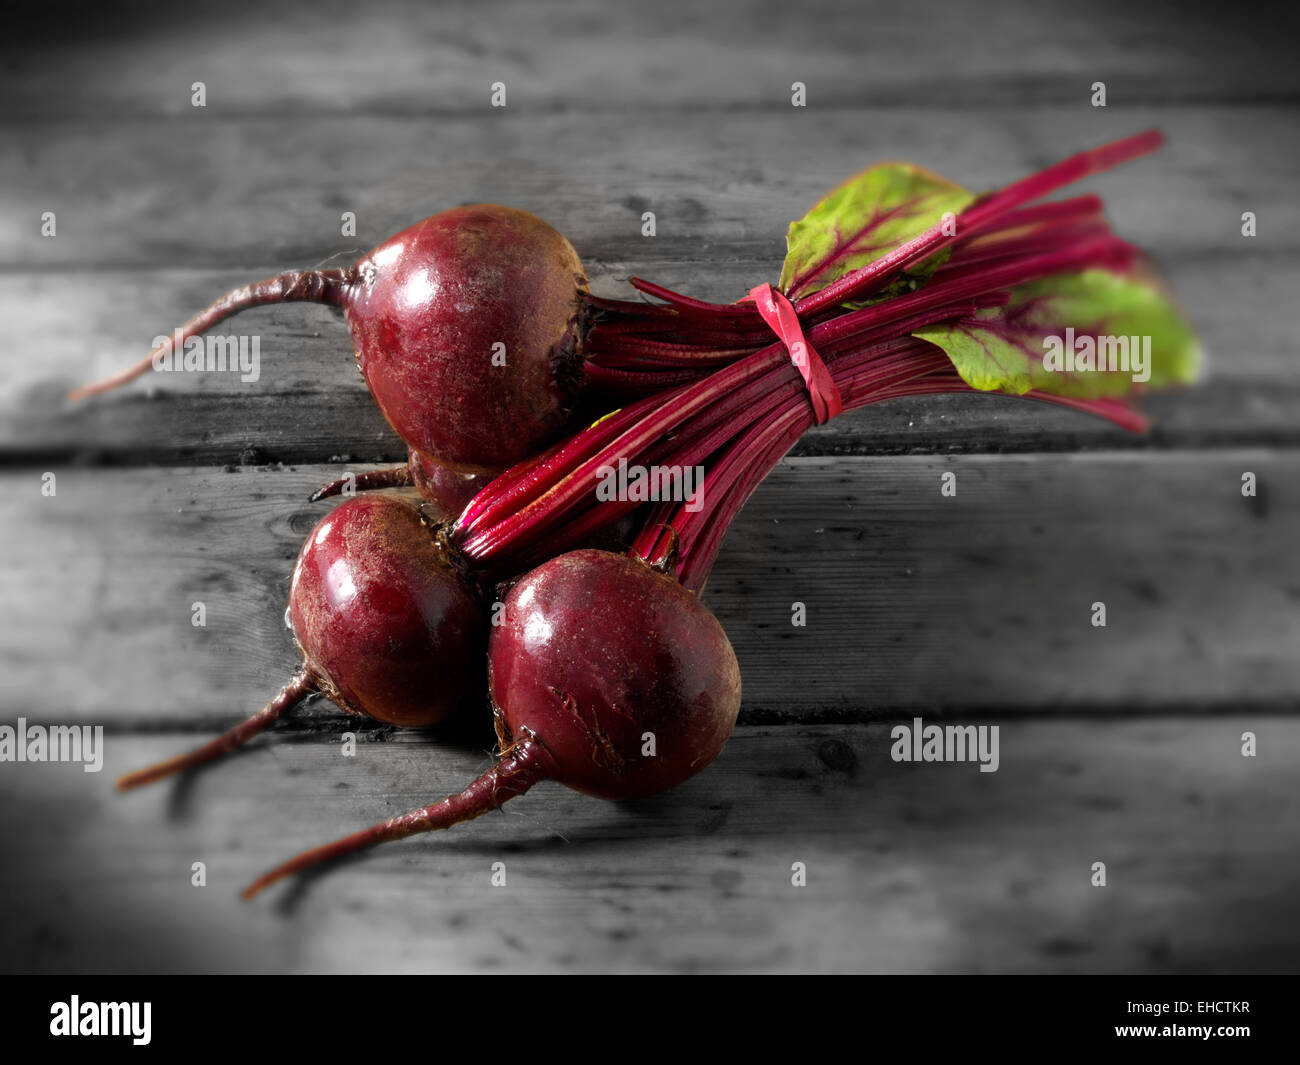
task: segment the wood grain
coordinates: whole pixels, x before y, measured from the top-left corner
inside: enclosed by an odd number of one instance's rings
[[[259,337],[258,380],[246,382],[233,372],[158,374],[103,397],[69,408],[63,399],[70,387],[111,374],[146,352],[152,339],[237,282],[239,274],[213,271],[72,277],[62,271],[28,277],[0,276],[0,296],[11,308],[15,350],[41,352],[39,359],[17,360],[0,385],[0,455],[12,462],[69,461],[156,464],[321,462],[339,454],[366,461],[399,461],[406,452],[376,407],[357,371],[346,327],[329,309],[300,305],[250,311],[228,323],[229,335]],[[1300,443],[1300,368],[1286,321],[1276,310],[1300,283],[1295,258],[1234,257],[1232,296],[1222,297],[1226,264],[1212,257],[1186,255],[1171,260],[1166,270],[1207,350],[1206,381],[1198,388],[1147,397],[1142,404],[1152,418],[1153,434],[1137,437],[1084,414],[1006,398],[949,396],[896,402],[848,415],[810,433],[796,453],[814,454],[1095,448],[1244,446]],[[720,267],[734,293],[762,274],[763,264],[747,262]],[[596,288],[612,293],[639,267],[627,263],[602,265]],[[665,263],[652,275],[689,288],[699,265]],[[64,296],[81,317],[77,328],[68,327]]]
[[[745,712],[750,720],[858,719],[903,706],[1047,713],[1295,708],[1300,682],[1293,534],[1300,512],[1295,451],[1117,455],[791,459],[765,482],[733,530],[705,596],[737,647],[745,679]],[[57,497],[42,500],[36,471],[6,474],[0,504],[9,540],[0,568],[8,609],[0,618],[6,684],[1,699],[8,712],[101,722],[181,722],[208,729],[250,713],[281,685],[297,659],[282,621],[293,557],[324,509],[301,501],[335,469],[307,467],[227,473],[205,469],[59,471]],[[1258,496],[1243,499],[1240,479],[1246,470],[1258,477]],[[939,481],[946,470],[956,474],[957,497],[942,498]],[[1091,627],[1092,603],[1107,603],[1107,628]],[[807,627],[791,626],[793,602],[807,605]],[[205,603],[206,628],[190,624],[195,601]]]
[[[275,5],[229,4],[199,10],[158,2],[86,11],[77,20],[31,10],[26,34],[3,42],[5,65],[18,76],[13,104],[23,114],[46,119],[106,111],[120,117],[184,114],[195,78],[209,82],[209,108],[259,119],[268,114],[398,114],[417,119],[485,109],[493,80],[507,82],[511,107],[533,110],[692,110],[703,106],[765,108],[788,106],[792,79],[806,80],[812,105],[834,107],[869,99],[884,104],[970,109],[997,103],[1037,103],[1088,98],[1094,80],[1107,81],[1113,106],[1136,102],[1296,99],[1297,82],[1289,46],[1297,24],[1290,9],[1270,10],[1266,23],[1222,17],[1220,8],[1104,0],[1086,5],[1014,0],[974,11],[958,0],[918,0],[905,6],[877,1],[846,5],[820,0],[792,7],[769,0],[738,5],[661,0],[653,5],[583,1],[561,5],[513,2],[370,3],[361,10],[340,0]]]
[[[90,775],[71,765],[8,765],[0,776],[0,837],[9,841],[0,883],[11,916],[0,928],[0,949],[10,968],[26,971],[421,972],[869,971],[874,972],[1292,972],[1300,958],[1296,889],[1300,881],[1300,799],[1294,786],[1300,727],[1294,719],[1002,722],[997,773],[980,773],[973,764],[896,764],[887,724],[740,730],[713,766],[675,792],[633,804],[609,805],[546,783],[497,813],[439,835],[406,840],[246,905],[235,893],[258,872],[295,851],[455,790],[488,763],[483,752],[434,745],[418,738],[358,745],[355,758],[341,757],[337,738],[266,743],[196,777],[123,797],[111,793],[111,775],[172,752],[189,739],[111,735],[104,772]],[[1257,732],[1258,757],[1241,756],[1241,733]],[[207,887],[190,886],[194,861],[206,863]],[[489,887],[493,862],[505,862],[506,886]],[[1095,861],[1106,862],[1107,887],[1090,886]],[[806,863],[807,887],[790,884],[795,861]]]
[[[70,411],[61,402],[68,387],[108,374],[138,357],[158,336],[237,283],[293,265],[345,261],[429,209],[487,198],[533,208],[562,226],[586,260],[596,292],[627,295],[626,278],[639,273],[708,298],[732,299],[778,267],[785,225],[831,184],[872,161],[903,156],[952,173],[976,188],[1004,183],[1072,150],[1157,122],[1172,140],[1157,156],[1089,183],[1108,196],[1117,230],[1156,256],[1205,341],[1213,384],[1191,395],[1153,398],[1161,446],[1192,447],[1293,443],[1300,420],[1300,388],[1289,324],[1278,312],[1298,283],[1294,252],[1300,222],[1290,185],[1299,162],[1289,108],[1252,108],[1247,122],[1236,108],[1143,108],[1114,112],[1059,107],[999,110],[975,124],[956,113],[879,108],[812,114],[743,113],[716,127],[652,112],[634,126],[612,115],[575,123],[563,114],[486,129],[476,116],[439,120],[434,138],[411,138],[408,118],[283,121],[158,122],[11,127],[13,149],[0,155],[0,291],[12,340],[9,371],[0,384],[0,458],[162,463],[325,460],[340,453],[373,460],[397,459],[402,449],[364,392],[343,325],[327,309],[294,305],[248,312],[223,328],[261,338],[261,376],[252,384],[228,374],[167,375],[149,401],[145,384]],[[950,397],[902,404],[830,426],[801,446],[808,453],[1133,446],[1137,441],[1081,415]],[[172,165],[157,169],[139,146],[165,138]],[[1240,213],[1249,208],[1259,216],[1259,237],[1240,236]],[[338,237],[341,210],[358,214],[358,237]],[[43,210],[56,210],[59,236],[39,236]],[[640,238],[641,211],[657,214],[658,236]],[[761,149],[771,139],[791,148],[775,157]]]
[[[1300,240],[1300,208],[1291,192],[1300,152],[1294,137],[1294,107],[1193,106],[1092,108],[1082,98],[1075,106],[991,107],[975,121],[958,111],[860,105],[840,111],[766,110],[736,114],[648,112],[631,121],[619,114],[454,116],[427,119],[358,117],[248,118],[202,114],[121,123],[110,115],[67,123],[7,123],[0,160],[0,266],[24,274],[57,268],[102,272],[133,268],[240,268],[243,281],[261,266],[301,267],[336,258],[346,262],[428,214],[465,202],[501,202],[533,211],[562,230],[587,263],[659,260],[697,265],[693,291],[707,298],[735,299],[749,289],[712,288],[714,265],[741,258],[766,262],[776,275],[787,227],[832,187],[872,164],[901,158],[927,167],[976,191],[1000,187],[1072,153],[1155,126],[1169,139],[1162,151],[1082,184],[1107,199],[1110,217],[1125,238],[1159,256],[1187,249],[1294,250]],[[1259,235],[1251,242],[1241,236],[1241,212],[1257,212]],[[641,238],[641,214],[656,212],[656,237]],[[340,236],[343,211],[356,213],[356,237]],[[57,213],[57,237],[41,235],[44,211]]]

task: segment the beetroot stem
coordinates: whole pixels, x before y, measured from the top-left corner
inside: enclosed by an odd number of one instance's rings
[[[684,587],[699,594],[703,589],[729,528],[759,484],[781,460],[802,434],[810,420],[792,411],[774,422],[757,440],[747,441],[746,445],[753,453],[751,460],[731,480],[718,507],[710,509],[701,527],[679,557],[679,580]]]
[[[955,243],[958,247],[970,241],[999,231],[1017,229],[1032,225],[1040,227],[1063,224],[1100,216],[1104,206],[1102,199],[1093,193],[1077,197],[1044,203],[1009,211],[976,230],[968,227]]]
[[[192,337],[206,332],[219,322],[237,312],[253,306],[286,302],[313,302],[338,305],[343,303],[353,279],[353,272],[349,267],[325,270],[304,270],[292,271],[237,288],[224,295],[182,326],[178,331],[182,345]],[[164,343],[133,365],[105,380],[80,387],[69,394],[68,401],[73,402],[114,389],[150,371],[155,357],[161,358],[172,353],[176,336],[174,332]]]
[[[976,201],[958,216],[957,235],[945,231],[945,224],[941,222],[867,265],[840,278],[828,286],[795,301],[795,311],[801,318],[862,295],[875,283],[890,277],[955,242],[959,236],[977,232],[999,216],[1049,194],[1064,186],[1157,149],[1163,142],[1163,136],[1156,129],[1145,132],[1078,154]]]
[[[657,369],[636,370],[618,367],[612,367],[588,363],[585,369],[585,376],[588,383],[605,395],[611,396],[647,394],[654,394],[665,388],[691,383],[700,376],[699,371],[688,369],[675,370]]]
[[[281,691],[262,709],[244,721],[208,743],[189,752],[122,776],[115,782],[118,791],[127,791],[218,759],[246,743],[306,697],[320,690],[316,678],[304,667],[297,671]]]
[[[1012,262],[1058,249],[1062,243],[1070,241],[1081,242],[1086,239],[1111,235],[1109,228],[1102,218],[1052,227],[1039,227],[1029,234],[1018,236],[993,234],[977,239],[974,243],[958,246],[949,260],[936,269],[929,284],[935,285],[949,278],[954,271],[976,264],[988,264],[996,262]]]
[[[737,304],[725,305],[703,301],[677,293],[665,287],[638,277],[631,277],[630,284],[635,288],[647,294],[663,300],[681,312],[716,317],[749,317],[757,313],[752,304]]]
[[[637,423],[643,416],[656,412],[661,405],[675,399],[684,388],[646,397],[606,416],[598,422],[532,460],[527,460],[498,477],[476,495],[457,518],[455,536],[459,540],[480,526],[512,514],[545,492],[569,470]]]
[[[705,411],[717,411],[721,397],[734,396],[747,385],[780,369],[793,375],[783,345],[777,342],[684,389],[645,416],[629,424],[626,410],[618,415],[616,434],[611,420],[598,450],[569,446],[581,460],[554,466],[546,488],[535,482],[525,501],[517,490],[480,511],[469,524],[461,521],[454,535],[459,548],[479,565],[493,564],[506,551],[525,552],[552,533],[561,520],[591,528],[578,512],[594,487],[600,470],[623,458],[646,455],[666,433],[697,442],[717,424]],[[1121,241],[1109,236],[1081,240],[1066,249],[988,268],[966,267],[942,283],[819,323],[808,331],[808,342],[828,353],[866,343],[869,335],[888,330],[896,335],[904,324],[908,331],[963,311],[962,305],[983,295],[993,304],[1006,302],[1005,294],[997,290],[1050,274],[1129,257],[1133,250]]]
[[[679,578],[684,586],[697,593],[702,589],[725,534],[755,488],[814,422],[807,401],[794,401],[764,420],[752,424],[737,436],[709,474],[712,504],[702,512],[692,513],[679,506],[670,521],[683,540]],[[833,374],[849,410],[875,400],[889,398],[894,389],[949,364],[946,355],[925,342],[901,339],[874,352],[854,353],[833,363]]]
[[[1137,251],[1109,233],[1096,196],[1025,206],[1061,186],[1154,149],[1163,139],[1154,130],[1079,154],[976,201],[961,214],[957,234],[936,227],[795,305],[806,323],[808,339],[863,402],[923,392],[957,390],[950,377],[936,378],[931,371],[948,363],[914,356],[905,368],[868,351],[872,339],[899,338],[935,322],[968,316],[985,306],[1006,305],[1013,287],[1045,276],[1095,266],[1121,268],[1130,264]],[[630,500],[603,507],[598,518],[590,496],[601,470],[619,460],[684,466],[721,461],[727,497],[739,451],[713,454],[746,425],[784,416],[788,404],[801,400],[781,343],[769,343],[632,418],[623,410],[587,446],[567,446],[509,485],[470,505],[453,534],[460,549],[480,566],[489,566],[510,550],[520,556],[569,542],[572,531],[590,532],[636,505]],[[685,336],[670,332],[649,339],[629,332],[613,338],[595,358],[605,360],[606,382],[649,387],[654,367],[741,353],[733,348],[714,349],[720,329],[733,330],[737,340],[758,336],[743,319],[756,313],[749,302],[721,306],[693,299],[634,278],[637,289],[667,302],[684,321]],[[952,257],[924,289],[857,309],[844,308],[839,302],[946,246],[956,246]],[[1141,421],[1125,405],[1065,402],[1134,429]],[[678,515],[688,527],[699,527],[703,517]]]
[[[361,849],[428,831],[442,830],[483,815],[524,793],[548,775],[543,750],[533,733],[526,732],[501,754],[496,763],[459,793],[303,853],[260,876],[243,890],[242,897],[247,901],[279,880],[319,864],[336,860]]]

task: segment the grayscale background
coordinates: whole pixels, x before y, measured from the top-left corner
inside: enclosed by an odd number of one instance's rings
[[[14,972],[655,971],[1293,971],[1300,963],[1300,571],[1300,358],[1294,337],[1300,258],[1297,19],[1247,5],[1102,2],[924,3],[312,3],[192,11],[175,3],[30,11],[0,39],[0,720],[105,725],[106,768],[0,763],[0,968]],[[1083,185],[1103,195],[1117,231],[1153,254],[1200,331],[1211,362],[1201,387],[1147,400],[1155,432],[1136,439],[1081,415],[1007,399],[951,397],[873,407],[811,432],[754,497],[731,535],[706,594],[740,655],[746,689],[740,727],[717,763],[671,795],[609,805],[547,784],[498,813],[443,835],[410,840],[248,905],[235,892],[257,872],[290,853],[453,791],[488,764],[492,736],[480,726],[442,737],[363,728],[356,758],[340,757],[341,716],[317,703],[244,753],[192,778],[118,797],[113,776],[192,745],[262,705],[296,663],[282,615],[293,556],[324,507],[303,500],[325,478],[405,457],[354,371],[346,328],[327,309],[297,304],[248,312],[232,328],[262,336],[261,380],[176,374],[67,410],[66,389],[122,366],[232,285],[298,266],[343,263],[427,214],[464,202],[499,201],[539,213],[577,246],[597,293],[626,294],[633,273],[708,299],[732,300],[779,273],[785,228],[830,187],[877,161],[906,158],[978,190],[1005,184],[1065,155],[1152,126],[1169,136],[1163,152]],[[916,717],[1001,724],[1001,769],[892,763],[889,727]],[[487,887],[492,862],[507,862],[507,887]],[[1089,625],[1092,602],[1107,603],[1107,628]],[[945,471],[958,474],[956,499],[938,494]],[[488,106],[495,81],[507,84],[507,108]],[[357,237],[340,237],[342,212],[356,212]],[[790,886],[793,862],[807,863],[808,887]],[[807,628],[789,625],[793,602],[807,604]],[[791,107],[792,82],[807,83],[807,107]],[[207,887],[191,887],[192,862],[206,862]],[[1090,886],[1093,862],[1107,863],[1107,887]],[[1241,236],[1242,212],[1256,212],[1258,236]],[[207,628],[190,626],[193,602],[206,603]],[[639,235],[645,210],[656,212],[657,237]],[[190,106],[193,82],[206,83],[207,107]],[[40,235],[44,211],[56,212],[57,237]]]

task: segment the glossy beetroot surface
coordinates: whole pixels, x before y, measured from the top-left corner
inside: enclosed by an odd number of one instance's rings
[[[289,617],[304,660],[282,690],[256,714],[201,747],[119,778],[118,789],[130,790],[216,760],[248,742],[311,694],[324,694],[345,709],[399,726],[422,727],[440,723],[462,704],[483,696],[481,663],[486,644],[486,614],[476,593],[446,561],[431,529],[425,526],[415,508],[393,495],[355,497],[339,506],[313,529],[301,551],[293,574]]]
[[[485,612],[471,588],[445,561],[433,535],[412,506],[392,496],[375,495],[349,499],[321,521],[306,540],[293,573],[289,616],[308,671],[318,678],[323,691],[344,707],[399,726],[420,727],[442,722],[462,701],[481,689],[480,666],[485,640]]]
[[[390,238],[356,264],[344,305],[362,374],[386,417],[408,446],[465,473],[497,470],[522,459],[558,433],[581,386],[580,317],[587,278],[576,252],[560,233],[528,212],[495,205],[473,205],[439,213]]]
[[[236,288],[203,310],[146,357],[111,378],[73,391],[73,400],[111,390],[151,370],[155,359],[171,355],[178,338],[183,345],[228,317],[251,307],[287,302],[318,302],[341,307],[351,329],[357,362],[382,412],[406,444],[428,458],[463,473],[496,473],[548,443],[562,428],[583,381],[582,345],[588,281],[576,252],[560,233],[527,211],[490,204],[460,207],[429,217],[387,240],[351,267],[293,271]]]
[[[505,600],[504,623],[492,630],[489,648],[490,686],[503,750],[527,730],[535,734],[548,762],[548,775],[577,790],[612,800],[670,789],[702,769],[715,758],[732,732],[740,703],[741,681],[736,656],[719,622],[694,594],[637,558],[596,550],[573,551],[541,565],[518,582]],[[655,756],[643,757],[647,733],[654,733]]]

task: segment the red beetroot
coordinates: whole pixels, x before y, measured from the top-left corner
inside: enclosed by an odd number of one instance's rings
[[[502,750],[526,733],[535,735],[552,763],[548,775],[581,792],[608,799],[647,795],[676,786],[714,760],[731,733],[739,706],[741,682],[735,655],[721,625],[697,597],[640,558],[594,550],[569,552],[535,569],[513,587],[505,602],[505,622],[493,629],[489,647],[489,684]],[[642,754],[653,733],[655,756]]]
[[[311,693],[323,694],[348,711],[404,727],[426,727],[443,721],[461,704],[482,691],[481,660],[486,644],[486,613],[476,594],[448,561],[434,534],[411,505],[389,495],[355,497],[339,506],[313,529],[300,553],[292,578],[289,618],[304,661],[285,688],[262,711],[198,750],[122,777],[117,784],[123,791],[216,759],[246,742]]]
[[[577,253],[561,234],[528,212],[494,205],[474,205],[439,213],[390,238],[350,268],[294,271],[231,291],[180,329],[182,344],[237,311],[263,304],[303,300],[341,306],[352,333],[358,365],[387,420],[409,446],[463,473],[499,470],[535,451],[560,431],[582,381],[581,344],[587,280]],[[174,347],[171,337],[165,345],[118,376],[73,392],[72,399],[109,390],[147,371]]]
[[[355,265],[353,286],[344,305],[357,350],[358,364],[381,410],[402,439],[419,451],[465,473],[499,469],[525,457],[560,432],[581,383],[579,314],[588,280],[576,252],[561,234],[528,212],[492,205],[477,205],[439,213],[388,240]]]
[[[248,899],[281,878],[370,845],[454,825],[494,810],[543,779],[553,779],[583,792],[609,799],[641,796],[669,789],[703,769],[718,755],[733,729],[740,704],[741,682],[735,654],[720,624],[694,594],[641,559],[594,550],[580,550],[554,558],[516,582],[505,601],[504,623],[493,629],[489,647],[489,676],[502,752],[495,765],[458,794],[301,855],[259,878],[243,892]]]
[[[236,290],[209,307],[180,331],[183,342],[240,309],[264,303],[305,300],[342,306],[353,334],[359,366],[383,412],[406,443],[427,459],[463,472],[492,473],[534,453],[558,434],[584,380],[591,385],[604,413],[611,397],[634,398],[689,384],[700,376],[770,345],[773,336],[752,301],[718,305],[683,296],[634,278],[633,285],[664,303],[649,305],[590,295],[578,256],[560,234],[525,211],[479,204],[434,215],[392,238],[349,269],[296,271]],[[1023,259],[1061,247],[1067,236],[1081,252],[1083,236],[1107,234],[1095,197],[1024,208],[1063,186],[1157,148],[1163,138],[1150,131],[1077,155],[969,204],[952,226],[945,219],[813,292],[808,279],[825,269],[833,275],[886,210],[855,237],[800,273],[793,308],[803,322],[843,340],[865,324],[850,304],[918,281],[907,272],[948,251],[956,257],[940,268],[952,294],[971,281],[970,266],[987,282],[999,261]],[[152,356],[109,381],[78,390],[74,397],[106,390],[149,369]],[[1097,262],[1120,251],[1120,241],[1091,247]],[[973,372],[982,390],[992,387],[977,358]],[[1062,272],[1094,266],[1078,256]],[[884,314],[902,310],[904,300],[888,299]],[[922,329],[943,320],[934,317],[911,324]],[[164,357],[173,346],[170,339],[155,355]]]
[[[295,565],[290,592],[290,619],[309,669],[320,677],[323,690],[343,707],[404,727],[424,727],[442,721],[460,701],[477,689],[475,657],[482,651],[486,626],[482,607],[461,575],[449,565],[431,530],[410,505],[387,495],[348,500],[320,522],[309,536]]]

